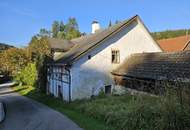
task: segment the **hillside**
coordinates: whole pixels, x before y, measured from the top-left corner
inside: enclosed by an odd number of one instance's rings
[[[7,49],[15,47],[4,43],[0,43],[0,51],[6,50]]]
[[[190,29],[186,30],[188,29],[181,29],[179,30],[168,30],[159,32],[155,32],[151,33],[153,37],[157,40],[171,38],[185,35],[190,34]]]

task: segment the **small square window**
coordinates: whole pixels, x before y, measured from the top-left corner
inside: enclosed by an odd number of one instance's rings
[[[112,50],[112,63],[117,63],[115,64],[120,63],[120,54],[119,50]]]

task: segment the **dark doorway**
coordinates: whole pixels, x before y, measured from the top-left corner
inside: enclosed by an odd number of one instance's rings
[[[111,85],[107,85],[106,87],[105,85],[105,94],[111,94]]]
[[[61,99],[63,96],[61,86],[59,84],[58,89],[58,95]]]

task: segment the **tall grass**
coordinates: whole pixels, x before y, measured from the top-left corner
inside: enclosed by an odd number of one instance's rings
[[[100,98],[84,102],[79,104],[75,109],[92,117],[99,119],[104,120],[106,124],[114,126],[119,130],[190,130],[190,108],[189,104],[190,98],[189,99],[190,92],[189,94],[189,89],[181,88],[176,87],[176,89],[166,86],[166,94],[160,97],[155,97],[144,95],[132,95],[128,94],[123,96],[115,96],[104,98]]]

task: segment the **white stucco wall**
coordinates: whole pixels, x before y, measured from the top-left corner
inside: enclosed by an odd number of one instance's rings
[[[124,62],[130,55],[135,53],[150,52],[161,52],[161,50],[152,38],[148,33],[141,23],[133,22],[132,24],[118,33],[113,36],[112,38],[108,39],[103,43],[93,50],[84,56],[73,63],[71,70],[71,92],[72,100],[91,97],[89,96],[93,95],[97,95],[102,87],[104,88],[105,85],[109,85],[113,84],[113,82],[112,77],[110,72]],[[112,64],[111,61],[111,50],[114,49],[120,50],[120,64]],[[91,59],[89,61],[88,59],[88,55],[91,55]]]

